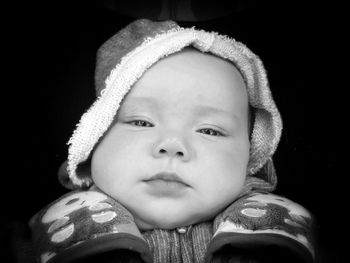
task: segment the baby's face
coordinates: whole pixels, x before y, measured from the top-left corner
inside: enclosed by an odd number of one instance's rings
[[[123,101],[113,125],[94,151],[92,158],[92,177],[97,186],[125,206],[134,216],[136,224],[143,230],[157,228],[170,229],[211,219],[236,198],[244,185],[249,154],[248,119],[248,101],[245,85],[240,74],[232,64],[219,58],[190,49],[186,49],[178,53],[174,54],[159,61],[149,69],[135,85]]]

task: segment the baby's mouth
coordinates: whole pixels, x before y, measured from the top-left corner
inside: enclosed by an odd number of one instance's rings
[[[157,174],[143,181],[147,184],[147,192],[152,195],[159,197],[178,197],[183,195],[190,186],[186,183],[176,174],[174,173],[162,172]]]
[[[175,183],[182,184],[186,186],[190,186],[182,180],[176,173],[162,172],[160,173],[158,173],[149,178],[143,181],[146,181],[144,182],[158,181],[162,181],[166,183]]]

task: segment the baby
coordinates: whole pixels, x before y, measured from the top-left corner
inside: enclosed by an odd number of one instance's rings
[[[275,189],[277,181],[271,158],[279,142],[282,126],[280,115],[272,98],[262,63],[246,46],[228,37],[191,28],[181,28],[174,21],[153,22],[141,18],[127,26],[100,47],[97,58],[96,81],[97,100],[82,117],[71,139],[67,162],[60,169],[60,180],[63,185],[74,190],[50,204],[32,218],[31,224],[39,262],[86,262],[93,259],[99,262],[104,258],[122,262],[124,250],[135,252],[134,262],[229,262],[245,262],[244,258],[258,262],[286,261],[293,254],[293,261],[313,262],[314,252],[311,237],[311,216],[303,207],[285,198],[268,193]]]

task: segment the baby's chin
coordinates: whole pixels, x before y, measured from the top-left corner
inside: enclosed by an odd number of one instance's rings
[[[148,220],[134,216],[134,219],[137,226],[141,231],[145,231],[155,229],[165,229],[169,230],[174,229],[181,227],[184,227],[209,220],[212,217],[208,216],[204,217],[205,216],[187,217],[180,218],[169,217],[171,218],[162,217],[148,218]]]
[[[134,218],[137,226],[140,230],[145,231],[155,229],[169,229],[167,230],[173,229],[184,226],[193,224],[195,223],[191,223],[179,220],[180,221],[173,220],[169,221],[165,220],[159,220],[145,221],[141,219],[137,218]]]

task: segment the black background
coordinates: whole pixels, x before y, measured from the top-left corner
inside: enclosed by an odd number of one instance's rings
[[[299,1],[282,1],[278,4],[264,1],[250,1],[251,5],[220,18],[198,22],[179,21],[180,25],[216,31],[229,35],[244,43],[262,58],[267,70],[273,95],[282,115],[284,126],[283,136],[274,158],[279,180],[277,193],[285,196],[301,204],[313,213],[317,219],[320,262],[342,262],[346,238],[347,218],[346,191],[347,163],[339,159],[346,154],[347,129],[343,99],[346,95],[347,76],[340,73],[346,51],[342,48],[340,39],[342,26],[341,7],[334,2],[325,4]],[[57,169],[67,156],[67,142],[81,115],[94,100],[94,67],[96,50],[105,40],[135,19],[129,15],[117,13],[104,7],[103,1],[55,1],[39,2],[17,1],[9,6],[3,6],[2,39],[2,132],[2,167],[1,220],[5,243],[7,243],[9,230],[14,223],[26,223],[35,212],[67,191],[57,181]],[[145,8],[135,6],[135,10]]]

